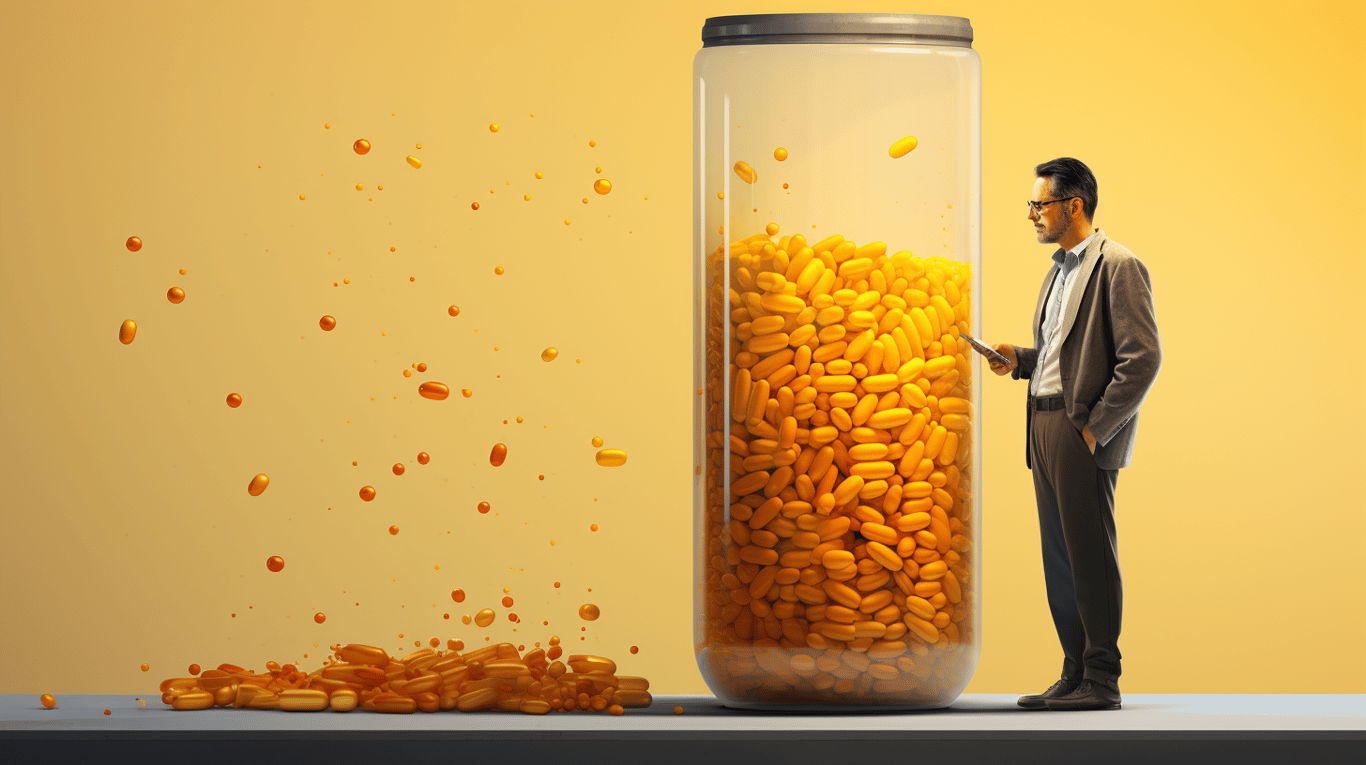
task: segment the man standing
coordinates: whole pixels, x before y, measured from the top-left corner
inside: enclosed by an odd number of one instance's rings
[[[1114,496],[1119,468],[1130,465],[1139,408],[1155,379],[1162,359],[1148,270],[1134,254],[1091,227],[1098,199],[1096,178],[1083,162],[1065,157],[1038,165],[1028,212],[1040,242],[1060,245],[1042,285],[1033,322],[1035,347],[995,346],[1010,364],[991,363],[994,373],[1029,380],[1025,462],[1032,470],[1038,508],[1047,597],[1065,656],[1061,679],[1042,694],[1020,697],[1018,704],[1027,709],[1074,710],[1119,708],[1121,586],[1114,516]]]

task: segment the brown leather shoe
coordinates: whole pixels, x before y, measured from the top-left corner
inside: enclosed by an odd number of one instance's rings
[[[1021,696],[1018,700],[1018,705],[1026,709],[1037,710],[1043,710],[1048,708],[1047,703],[1049,699],[1059,698],[1073,692],[1081,683],[1080,679],[1070,681],[1064,678],[1058,681],[1042,694]]]
[[[1118,687],[1087,679],[1083,681],[1072,693],[1045,701],[1047,708],[1053,711],[1107,710],[1121,708],[1121,696]]]

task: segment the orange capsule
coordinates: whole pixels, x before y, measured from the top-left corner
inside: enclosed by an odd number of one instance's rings
[[[612,184],[606,179],[598,179],[594,184],[594,190],[601,195],[606,195],[612,190]]]
[[[248,487],[248,491],[251,496],[259,496],[264,492],[269,484],[269,477],[263,473],[255,476],[250,482]]]
[[[451,596],[454,601],[458,603],[464,601],[466,596],[463,589],[456,589],[452,591]]]
[[[242,403],[242,397],[236,393],[230,393],[227,397],[226,401],[228,406],[231,408],[238,408]]]
[[[313,616],[315,623],[321,624],[325,622],[326,618],[325,614],[322,612],[318,612]]]
[[[135,338],[137,327],[135,320],[129,319],[121,325],[119,333],[119,339],[122,344],[131,344]]]
[[[558,355],[558,350],[553,347],[547,347],[541,354],[542,361],[548,362],[553,361]]]
[[[325,331],[330,331],[335,328],[337,321],[332,315],[325,315],[320,319],[319,326]]]
[[[282,570],[284,566],[284,561],[282,557],[278,556],[272,556],[267,559],[266,566],[270,572],[278,572]]]
[[[429,454],[425,452],[420,452],[417,456],[417,460],[419,464],[424,465],[428,464],[430,460]]]
[[[757,172],[747,163],[743,161],[737,161],[734,166],[734,171],[741,180],[748,184],[754,184],[757,180]]]
[[[177,304],[182,303],[185,297],[185,293],[183,289],[176,287],[171,287],[167,293],[167,298],[170,303]]]
[[[44,708],[51,709],[55,708],[56,704],[56,699],[50,694],[43,694],[40,698],[40,702]]]
[[[444,400],[448,397],[450,392],[448,386],[442,383],[433,381],[428,381],[420,384],[418,391],[421,396],[433,400]]]
[[[389,528],[389,533],[392,535],[398,535],[400,528],[396,525],[391,525]]]
[[[362,500],[368,502],[373,500],[376,496],[376,491],[374,487],[369,485],[367,485],[360,488],[359,495]]]
[[[403,475],[406,470],[405,466],[401,463],[395,463],[392,468],[392,472],[397,476]]]
[[[448,312],[450,316],[454,317],[459,315],[460,311],[459,307],[455,305],[451,305],[448,309]]]
[[[354,151],[359,155],[365,155],[370,151],[371,146],[367,139],[358,139],[353,145]]]
[[[416,370],[420,373],[426,372],[428,367],[426,363],[420,361],[416,366]]]
[[[579,612],[580,617],[586,621],[596,621],[600,616],[600,608],[593,604],[585,604],[580,607]]]
[[[464,651],[464,644],[462,640],[454,639],[449,639],[447,642],[448,649],[454,651]]]
[[[480,502],[477,507],[479,513],[483,514],[487,514],[491,509],[490,503],[486,502]]]
[[[480,627],[487,627],[495,620],[495,612],[491,609],[483,609],[475,614],[474,620],[476,625]]]
[[[507,454],[507,446],[502,443],[496,443],[493,447],[490,454],[490,462],[492,466],[497,467],[501,466],[505,461]]]
[[[193,676],[198,676],[201,671],[200,665],[196,664],[191,664],[188,668],[189,674]]]
[[[143,243],[139,236],[130,236],[126,242],[126,246],[129,251],[136,252],[142,248]]]
[[[505,608],[513,606],[514,602],[513,598],[509,596],[504,596],[501,601],[502,604]]]

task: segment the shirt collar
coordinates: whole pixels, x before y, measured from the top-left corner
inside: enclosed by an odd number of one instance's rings
[[[1091,241],[1101,231],[1097,227],[1090,236],[1070,249],[1065,251],[1060,248],[1052,255],[1053,260],[1066,270],[1070,270],[1078,265]]]

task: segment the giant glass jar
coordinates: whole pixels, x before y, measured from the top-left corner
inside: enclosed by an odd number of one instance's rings
[[[708,18],[694,66],[695,568],[695,648],[702,675],[719,700],[732,707],[827,709],[945,707],[961,694],[977,665],[980,634],[980,359],[963,336],[978,333],[980,278],[980,64],[968,19],[939,16],[863,14],[782,14]]]

